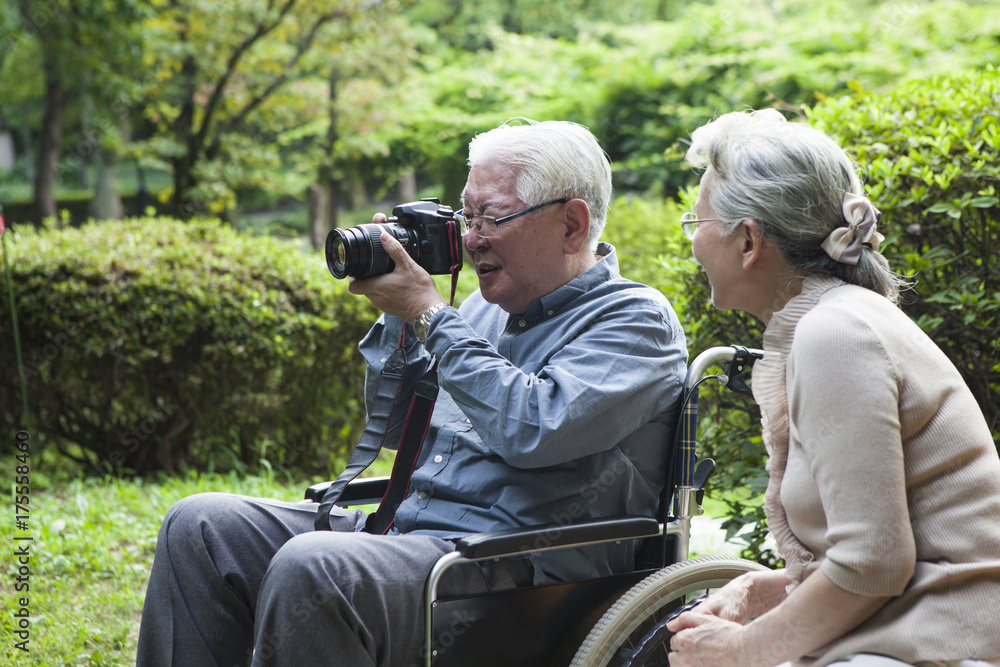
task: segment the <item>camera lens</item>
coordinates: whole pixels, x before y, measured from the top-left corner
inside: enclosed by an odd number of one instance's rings
[[[395,265],[381,244],[380,237],[383,231],[390,232],[406,249],[410,244],[410,234],[408,229],[395,223],[381,224],[365,224],[346,229],[334,229],[328,236],[326,243],[326,257],[329,270],[334,277],[340,279],[350,276],[361,278],[367,278],[391,272]]]
[[[347,276],[347,250],[345,247],[345,241],[342,235],[338,233],[341,230],[335,230],[328,236],[326,253],[327,257],[328,268],[333,275],[337,278],[343,278]]]

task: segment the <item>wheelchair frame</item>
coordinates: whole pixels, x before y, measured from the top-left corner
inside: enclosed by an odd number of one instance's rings
[[[467,665],[465,654],[453,646],[435,648],[433,638],[448,636],[447,618],[435,625],[435,618],[444,616],[450,602],[439,598],[440,581],[449,569],[460,564],[627,540],[660,538],[660,567],[603,578],[500,591],[476,596],[453,598],[462,606],[493,597],[487,612],[502,617],[504,600],[515,595],[528,596],[532,590],[540,601],[547,592],[558,597],[557,603],[535,601],[535,605],[550,606],[562,612],[570,608],[579,616],[576,600],[596,605],[595,610],[585,610],[581,622],[588,625],[582,628],[559,627],[560,618],[547,630],[547,634],[570,634],[560,647],[529,645],[525,650],[547,655],[545,666],[551,665],[555,654],[560,662],[568,657],[568,646],[580,646],[572,665],[605,665],[622,642],[651,618],[681,605],[692,591],[720,586],[733,577],[761,566],[734,558],[713,558],[688,560],[691,519],[704,513],[700,505],[705,483],[716,467],[712,459],[704,459],[696,466],[698,386],[711,378],[738,392],[749,393],[742,375],[764,352],[734,345],[707,349],[689,363],[675,438],[672,444],[676,458],[671,481],[673,513],[668,514],[669,507],[661,508],[660,517],[636,516],[592,520],[566,525],[553,524],[471,535],[456,542],[456,550],[441,557],[430,571],[425,587],[425,666]],[[380,502],[389,477],[354,480],[345,490],[338,505],[346,507]],[[318,502],[330,481],[312,486],[306,492],[306,499]],[[660,622],[650,630],[642,630],[646,647],[665,631]],[[476,665],[511,664],[509,657],[493,662],[477,660]],[[722,363],[724,373],[707,375],[708,367]],[[520,637],[517,623],[507,634]],[[469,632],[468,643],[474,643],[479,633]],[[645,664],[627,659],[622,665]],[[586,588],[585,594],[575,595],[574,589]],[[496,622],[486,625],[494,631]]]

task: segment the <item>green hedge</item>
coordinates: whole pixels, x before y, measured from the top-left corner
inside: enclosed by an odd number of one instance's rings
[[[939,345],[959,369],[987,417],[995,438],[1000,438],[1000,202],[1000,72],[991,67],[984,70],[907,84],[886,97],[863,92],[819,105],[809,113],[810,123],[835,137],[863,167],[870,196],[881,209],[888,242],[884,251],[893,269],[915,279],[915,288],[904,297],[903,308]]]
[[[895,270],[913,278],[916,287],[905,293],[902,309],[922,327],[953,360],[976,397],[992,429],[994,440],[1000,439],[1000,227],[1000,120],[1000,73],[991,69],[909,83],[887,96],[858,91],[840,99],[827,99],[806,112],[810,123],[834,137],[859,164],[872,199],[884,214],[880,228],[888,237],[881,248]],[[713,487],[725,490],[731,514],[727,527],[733,533],[742,532],[749,544],[743,555],[774,565],[777,555],[761,547],[767,530],[759,497],[767,483],[757,407],[745,397],[719,392],[709,383],[702,393],[702,453],[718,461]],[[717,311],[711,306],[708,286],[701,273],[678,270],[664,273],[665,281],[652,283],[668,295],[680,293],[689,348],[693,353],[715,345],[761,345],[762,326],[755,319],[742,313]],[[696,190],[688,190],[681,195],[686,210],[693,210]]]
[[[78,229],[33,229],[22,224],[8,244],[14,277],[30,408],[40,441],[76,458],[96,473],[227,467],[264,460],[308,471],[328,471],[344,454],[363,424],[361,360],[356,345],[377,314],[367,301],[347,294],[346,284],[330,277],[320,256],[270,238],[238,233],[216,221],[177,222],[163,217],[87,224]],[[0,412],[6,428],[22,425],[18,374],[4,370],[0,395]],[[6,297],[0,307],[0,334],[6,359],[14,358],[9,307]]]

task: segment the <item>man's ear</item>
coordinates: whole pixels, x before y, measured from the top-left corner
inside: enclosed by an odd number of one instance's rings
[[[747,270],[759,262],[760,262],[765,251],[763,232],[756,220],[750,219],[744,219],[742,223],[741,253],[743,269]]]
[[[590,213],[588,205],[581,199],[572,199],[564,205],[562,220],[564,227],[564,239],[563,246],[566,254],[576,254],[586,247],[590,226]]]

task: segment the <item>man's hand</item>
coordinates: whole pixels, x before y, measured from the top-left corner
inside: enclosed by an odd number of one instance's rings
[[[440,293],[432,277],[409,256],[398,241],[390,234],[383,232],[380,239],[386,251],[395,264],[394,270],[387,274],[363,280],[350,277],[348,290],[352,293],[366,296],[374,305],[387,314],[394,315],[410,323],[431,306],[447,301]],[[386,219],[384,214],[376,214],[373,218],[373,223],[383,223]]]

